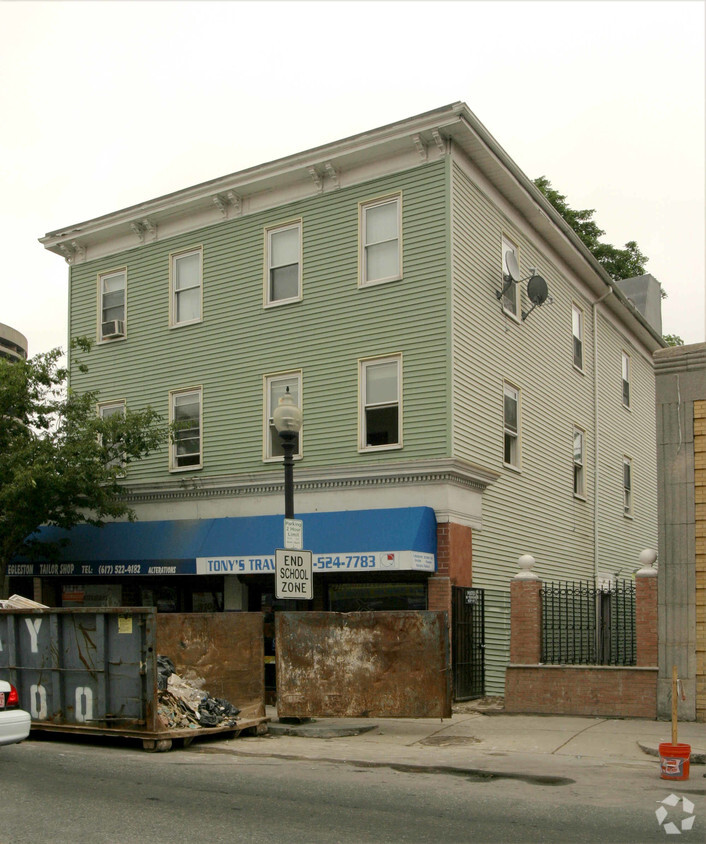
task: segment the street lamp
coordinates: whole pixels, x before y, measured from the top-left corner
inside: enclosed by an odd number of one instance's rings
[[[279,435],[284,453],[284,481],[285,503],[285,519],[294,519],[293,453],[296,447],[297,440],[302,423],[302,414],[300,408],[295,404],[287,386],[285,394],[279,400],[277,408],[273,411],[273,423]]]

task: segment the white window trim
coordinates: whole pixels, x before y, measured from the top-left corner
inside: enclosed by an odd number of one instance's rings
[[[621,399],[623,407],[628,410],[631,410],[632,388],[632,366],[631,357],[624,349],[621,354]],[[628,386],[628,402],[625,401],[625,392],[624,385],[626,382]],[[627,370],[627,378],[625,377],[624,370]]]
[[[270,463],[283,463],[283,456],[274,455],[270,454],[270,431],[273,409],[270,405],[270,386],[273,381],[282,380],[298,380],[299,406],[303,411],[303,387],[302,370],[292,370],[290,371],[267,374],[263,377],[263,462]],[[297,449],[293,454],[293,459],[297,460],[303,458],[303,426],[298,435]]]
[[[585,321],[583,309],[575,303],[572,303],[571,335],[572,339],[571,344],[572,364],[575,370],[584,374],[585,346]],[[581,344],[581,366],[577,365],[575,361],[575,356],[574,341],[576,337],[573,324],[575,312],[579,316],[579,337],[577,338]]]
[[[202,385],[188,388],[178,389],[169,391],[169,419],[170,425],[174,423],[175,419],[174,406],[175,408],[175,397],[192,393],[198,393],[199,397],[199,438],[200,442],[199,457],[199,462],[197,465],[181,466],[176,465],[176,442],[170,440],[169,449],[169,472],[176,473],[198,470],[203,467],[204,444],[203,419],[203,390]]]
[[[572,440],[572,463],[573,473],[572,485],[574,488],[573,496],[577,499],[584,501],[586,500],[586,435],[584,430],[578,426],[574,426]],[[576,461],[573,445],[576,434],[581,435],[581,457],[580,461]],[[581,482],[579,492],[575,488],[576,465],[580,466],[581,472],[580,478]]]
[[[521,310],[520,301],[520,284],[513,282],[506,292],[501,298],[501,306],[504,313],[519,323],[521,322],[520,315]],[[503,288],[507,282],[505,258],[506,251],[513,251],[519,267],[520,258],[519,249],[513,240],[503,234],[501,242],[501,269]],[[507,295],[512,292],[514,298],[515,310],[508,309],[505,302]]]
[[[504,467],[517,472],[521,472],[521,463],[522,451],[521,446],[522,414],[522,396],[520,388],[508,381],[503,381],[502,404],[503,428],[502,453],[502,462]],[[508,390],[516,394],[517,410],[517,431],[513,432],[507,429],[505,422],[505,397]],[[508,433],[515,438],[517,463],[510,463],[505,461],[505,437]]]
[[[624,455],[622,463],[622,471],[621,484],[623,495],[623,509],[625,518],[633,519],[634,510],[634,486],[633,463],[632,458]],[[625,485],[625,467],[627,464],[630,468],[630,486],[628,490]]]
[[[97,342],[108,344],[118,342],[127,339],[127,267],[125,266],[97,274],[97,295],[98,299],[97,318]],[[124,277],[123,329],[124,329],[122,337],[108,338],[104,338],[102,334],[103,314],[103,280],[107,278],[121,273]]]
[[[177,251],[169,254],[169,286],[170,290],[169,319],[169,328],[179,328],[188,325],[197,324],[203,322],[203,247],[200,245],[193,247]],[[175,264],[178,259],[194,254],[199,254],[199,318],[177,322],[176,320],[177,310],[176,304],[177,296],[177,291],[175,288]]]
[[[117,400],[113,400],[101,402],[97,404],[97,412],[100,418],[103,418],[103,411],[104,411],[110,408],[120,407],[124,410],[126,410],[126,399],[119,399]]]
[[[403,449],[403,357],[401,353],[358,359],[358,402],[359,406],[358,421],[358,453],[364,453],[397,450]],[[365,416],[366,406],[365,394],[366,384],[365,370],[370,365],[397,361],[397,396],[398,418],[398,442],[377,446],[366,445],[366,420]]]
[[[263,307],[268,308],[277,307],[295,302],[301,301],[303,297],[303,223],[302,218],[288,222],[269,226],[264,229],[264,274]],[[298,272],[298,291],[296,296],[283,299],[270,299],[270,272],[272,268],[270,264],[271,249],[270,245],[272,235],[278,232],[294,228],[298,229],[299,237]]]
[[[359,203],[358,237],[359,245],[358,288],[371,287],[401,280],[403,276],[402,210],[402,192],[398,192]],[[397,202],[397,241],[398,245],[397,260],[398,271],[395,275],[373,280],[366,280],[366,245],[365,234],[366,230],[365,217],[367,209],[390,203]]]

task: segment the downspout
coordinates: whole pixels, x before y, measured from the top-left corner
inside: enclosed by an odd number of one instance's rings
[[[592,303],[593,317],[593,366],[594,370],[593,387],[594,421],[594,530],[594,579],[597,583],[598,573],[599,547],[598,519],[599,515],[599,420],[598,397],[598,307],[613,292],[613,288],[609,287],[606,293]]]

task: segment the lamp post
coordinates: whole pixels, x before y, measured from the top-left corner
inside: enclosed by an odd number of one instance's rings
[[[284,482],[285,504],[285,519],[294,519],[293,455],[302,423],[302,414],[289,392],[288,386],[285,393],[279,400],[277,408],[273,411],[273,423],[279,435],[284,453]]]

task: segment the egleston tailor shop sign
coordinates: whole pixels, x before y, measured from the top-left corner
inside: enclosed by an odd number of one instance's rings
[[[274,554],[266,556],[199,557],[194,560],[106,561],[43,563],[32,562],[12,563],[8,565],[7,574],[12,577],[128,576],[242,574],[275,573],[275,558]],[[313,570],[317,572],[422,571],[435,572],[435,559],[433,554],[422,552],[404,550],[400,551],[379,551],[363,553],[313,554]]]

